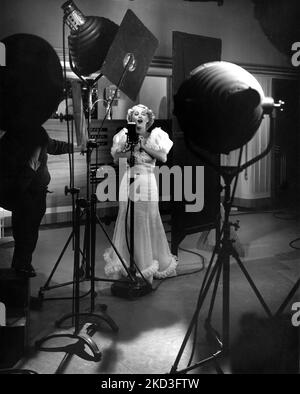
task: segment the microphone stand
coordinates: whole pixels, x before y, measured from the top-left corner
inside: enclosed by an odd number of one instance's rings
[[[130,137],[128,137],[128,143],[130,147],[129,171],[130,177],[129,190],[128,197],[128,201],[130,213],[130,241],[129,245],[130,259],[130,263],[129,268],[130,278],[125,280],[125,281],[113,283],[111,287],[111,291],[113,295],[126,298],[132,298],[145,295],[152,291],[152,287],[150,283],[146,280],[142,273],[137,266],[134,259],[134,241],[135,227],[134,223],[135,213],[134,190],[133,185],[135,177],[134,172],[135,159],[134,154],[134,149],[137,143],[137,140],[130,140]],[[125,231],[127,231],[127,213],[126,216]],[[141,277],[137,277],[137,270],[138,270]],[[127,234],[126,239],[127,241]]]
[[[130,197],[130,193],[131,187],[134,181],[134,177],[132,173],[130,173],[130,182],[129,194],[128,198],[130,199],[130,272],[135,276],[136,274],[136,270],[134,262],[134,205],[135,207],[134,200],[134,195]],[[135,163],[135,159],[133,154],[134,150],[134,144],[131,144],[130,149],[130,172],[133,168]]]

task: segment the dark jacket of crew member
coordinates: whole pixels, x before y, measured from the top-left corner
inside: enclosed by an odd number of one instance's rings
[[[51,179],[47,164],[48,158],[48,154],[57,155],[68,153],[72,151],[72,145],[66,142],[51,139],[43,127],[40,127],[27,133],[23,130],[22,134],[19,132],[6,132],[0,140],[0,205],[9,210],[12,204],[26,191],[35,192],[46,190]],[[30,165],[30,160],[37,150],[39,153],[37,159],[39,164],[35,171]]]

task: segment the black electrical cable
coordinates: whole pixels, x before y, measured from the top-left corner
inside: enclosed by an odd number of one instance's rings
[[[194,270],[189,271],[178,274],[176,276],[168,277],[161,279],[154,278],[156,279],[155,280],[159,281],[158,285],[153,288],[153,291],[156,291],[161,285],[161,284],[167,280],[175,279],[181,277],[190,275],[195,274],[201,272],[205,269],[205,257],[199,253],[191,250],[180,247],[178,247],[178,249],[188,253],[193,254],[197,256],[201,257],[201,261],[202,265],[201,268]],[[170,230],[168,230],[164,232],[167,233],[165,234],[170,233]],[[172,241],[168,240],[168,244],[169,243]]]
[[[51,297],[43,298],[43,302],[46,301],[50,301],[57,300],[55,301],[62,300],[69,300],[82,299],[91,294],[91,290],[89,290],[89,291],[85,293],[77,298],[75,296],[73,297]],[[81,280],[80,283],[84,282],[86,280]]]
[[[161,279],[156,279],[154,280],[159,280],[160,282],[154,289],[153,287],[153,291],[156,291],[164,281],[172,279],[176,279],[176,278],[194,274],[198,273],[204,270],[205,266],[205,260],[204,256],[199,253],[180,247],[179,246],[179,250],[196,255],[197,256],[201,257],[201,259],[202,267],[199,269],[186,272],[179,274],[173,277],[168,277]],[[125,225],[125,234],[128,251],[130,251],[129,243],[128,238],[128,225],[127,227],[128,218],[129,204],[130,200],[128,199],[126,212]],[[167,233],[171,231],[166,231],[166,233]],[[170,243],[169,239],[168,242]]]
[[[273,216],[278,219],[288,221],[293,221],[298,220],[299,216],[299,214],[292,214],[289,216],[284,217],[282,216],[276,215],[274,212]],[[295,244],[295,243],[300,241],[300,237],[297,238],[289,242],[289,247],[296,250],[300,250],[300,244],[299,247],[293,245]],[[277,213],[283,213],[281,212],[283,211],[279,212]]]
[[[233,212],[235,211],[230,212],[230,216],[248,215],[253,214],[266,214],[266,213],[270,214],[274,214],[274,210],[270,209],[271,210],[263,209],[261,210],[249,210],[239,211]]]
[[[300,250],[300,246],[298,247],[294,246],[293,244],[296,242],[300,241],[300,237],[299,237],[295,239],[290,242],[289,241],[289,246],[292,248],[296,250]]]
[[[283,220],[291,221],[293,220],[297,220],[299,218],[299,214],[287,214],[287,216],[282,216],[278,215],[281,214],[285,213],[281,211],[276,214],[277,213],[273,213],[273,216],[278,219]]]

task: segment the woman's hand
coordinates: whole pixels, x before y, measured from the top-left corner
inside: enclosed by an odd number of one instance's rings
[[[144,138],[141,138],[140,143],[140,150],[142,150],[146,151],[146,142]]]
[[[153,158],[156,158],[152,155],[152,151],[147,145],[147,139],[141,138],[138,145],[139,146],[139,150],[140,152],[144,152],[146,153]]]
[[[140,142],[140,148],[141,152],[142,150],[144,151],[153,158],[158,160],[164,163],[167,161],[167,156],[164,151],[155,150],[151,148],[147,147],[145,139],[141,139]]]

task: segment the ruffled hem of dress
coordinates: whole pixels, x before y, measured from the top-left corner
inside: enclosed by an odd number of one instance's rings
[[[120,273],[124,275],[128,275],[125,269],[120,261],[113,260],[110,256],[110,252],[108,249],[103,255],[106,264],[104,268],[105,273],[107,276],[111,276],[111,275]],[[152,265],[146,269],[142,271],[142,275],[146,278],[153,276],[158,270],[159,266],[158,260],[154,260]],[[140,273],[137,273],[137,276],[141,277]],[[125,261],[126,266],[128,266],[127,262]]]
[[[166,270],[162,271],[156,271],[154,274],[154,278],[159,279],[163,279],[170,276],[176,276],[176,268],[178,264],[178,260],[177,256],[173,255],[171,255],[171,261],[169,266]]]

